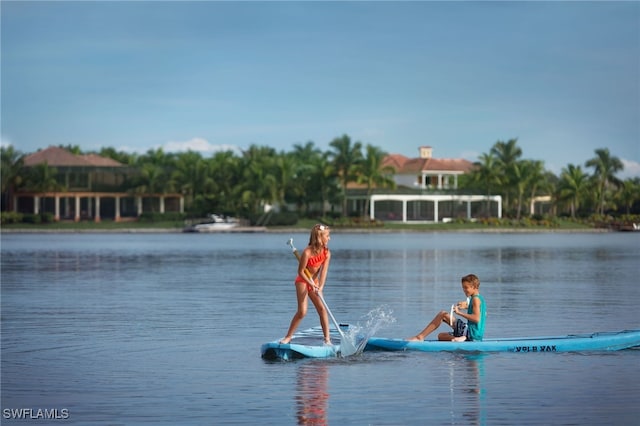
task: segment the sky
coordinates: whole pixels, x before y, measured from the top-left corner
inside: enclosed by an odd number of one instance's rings
[[[516,138],[524,159],[543,160],[546,169],[558,175],[567,164],[582,165],[595,156],[595,149],[606,148],[622,161],[625,169],[618,178],[640,177],[640,2],[403,1],[395,2],[369,1],[196,1],[192,2],[106,1],[1,1],[1,142],[27,154],[52,145],[77,145],[85,152],[107,147],[138,153],[160,148],[167,152],[194,150],[207,157],[220,150],[243,150],[255,144],[287,152],[308,142],[325,151],[332,140],[345,134],[357,141],[412,158],[417,157],[419,146],[431,146],[435,158],[465,158],[474,162],[497,142]]]

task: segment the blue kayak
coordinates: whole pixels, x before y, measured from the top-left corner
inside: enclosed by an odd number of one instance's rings
[[[615,332],[602,332],[549,337],[510,338],[488,339],[480,341],[451,342],[432,340],[410,342],[402,339],[396,339],[373,337],[368,340],[365,350],[369,351],[378,350],[394,351],[453,352],[509,352],[524,353],[557,352],[610,351],[620,350],[635,347],[640,347],[640,330],[626,330]]]
[[[277,340],[262,344],[261,349],[261,355],[263,359],[270,360],[279,360],[286,361],[305,358],[333,358],[341,356],[340,343],[340,336],[335,328],[331,328],[330,332],[333,343],[338,343],[331,345],[325,345],[323,342],[322,328],[318,326],[296,333],[290,343],[282,344]],[[364,349],[364,342],[359,338],[358,354]],[[349,328],[349,324],[340,324],[341,328],[343,332],[348,332]]]

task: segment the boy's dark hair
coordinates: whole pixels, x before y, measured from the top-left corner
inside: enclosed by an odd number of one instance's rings
[[[478,289],[480,286],[480,281],[478,277],[474,274],[469,274],[461,278],[461,282],[466,282],[470,284],[475,288]]]

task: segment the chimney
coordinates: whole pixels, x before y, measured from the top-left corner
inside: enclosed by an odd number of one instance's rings
[[[419,148],[420,158],[424,159],[428,159],[432,157],[432,147],[428,146],[422,146]]]

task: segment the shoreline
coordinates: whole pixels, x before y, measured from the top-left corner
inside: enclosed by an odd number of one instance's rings
[[[305,233],[309,231],[305,228],[238,227],[224,230],[205,232],[186,232],[182,229],[174,228],[133,228],[111,229],[30,229],[26,228],[6,229],[0,229],[0,234],[72,234],[76,233],[89,234],[158,234],[166,233],[205,234],[260,234],[265,233],[269,234],[290,233]],[[496,234],[500,233],[519,234],[558,233],[585,233],[596,234],[618,232],[614,230],[605,228],[563,229],[541,228],[479,228],[457,229],[410,229],[358,228],[331,228],[332,233],[338,234],[393,233],[479,233]]]

